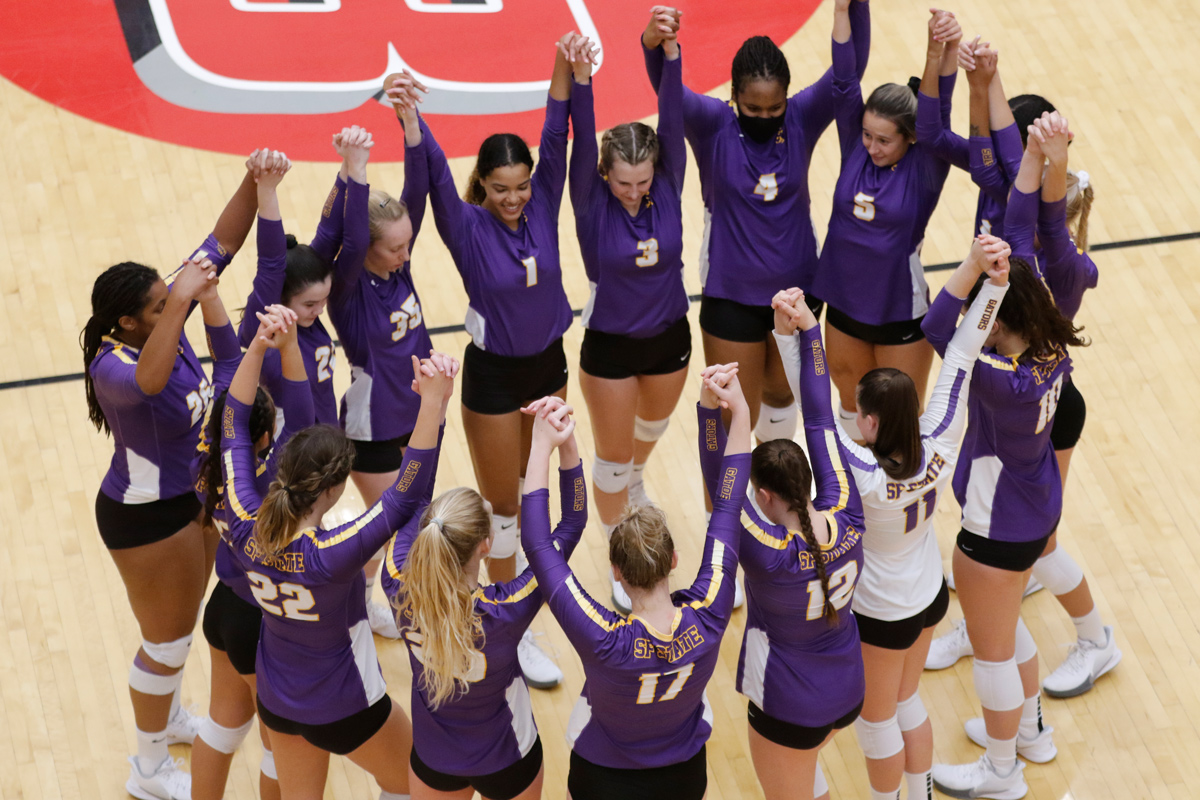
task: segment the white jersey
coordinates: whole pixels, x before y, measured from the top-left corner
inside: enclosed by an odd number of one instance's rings
[[[986,283],[950,340],[938,379],[921,421],[922,466],[911,478],[899,481],[891,479],[879,465],[874,452],[852,441],[838,425],[837,429],[863,503],[865,520],[863,571],[853,598],[853,611],[881,621],[898,621],[917,615],[932,603],[941,587],[944,572],[933,525],[934,512],[953,475],[966,422],[969,385],[974,364],[987,337],[996,309],[1008,288]],[[794,396],[799,397],[796,371],[798,339],[775,335]]]

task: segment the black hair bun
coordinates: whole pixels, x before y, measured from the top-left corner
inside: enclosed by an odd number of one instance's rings
[[[922,78],[918,76],[911,76],[907,84],[908,88],[913,92],[914,96],[918,96]]]
[[[295,236],[289,233],[290,234],[285,234],[286,246],[289,250],[294,248],[297,246],[298,242]]]

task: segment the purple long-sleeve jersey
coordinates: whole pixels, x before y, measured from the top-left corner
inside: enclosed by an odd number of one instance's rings
[[[920,256],[926,227],[940,197],[949,169],[948,150],[952,137],[941,123],[941,99],[918,93],[917,140],[897,163],[886,167],[876,167],[862,141],[863,100],[860,82],[854,73],[854,51],[850,44],[833,42],[834,92],[838,102],[837,123],[841,148],[841,171],[836,185],[829,227],[812,291],[832,307],[865,324],[876,325],[920,318],[929,307],[929,293]]]
[[[975,224],[975,233],[1005,238],[1005,217],[1009,193],[1018,171],[1023,152],[1019,130],[1015,122],[1001,129],[991,131],[989,136],[974,136],[969,139],[970,159],[970,172],[973,182],[980,188]]]
[[[838,720],[860,703],[866,690],[857,625],[849,607],[863,564],[863,513],[859,494],[848,474],[847,459],[836,433],[830,397],[830,385],[819,327],[800,334],[800,396],[807,446],[817,490],[813,504],[824,516],[830,529],[830,542],[819,546],[829,580],[830,601],[839,612],[838,622],[831,626],[824,618],[824,597],[812,554],[801,532],[770,523],[748,499],[742,503],[742,565],[746,575],[747,621],[738,666],[737,688],[768,715],[793,724],[817,727]],[[699,408],[700,429],[710,442],[701,452],[701,463],[707,485],[713,486],[715,455],[726,436],[717,410]]]
[[[257,316],[268,305],[281,303],[286,274],[286,239],[282,221],[265,219],[259,216],[257,222],[258,267],[238,330],[239,341],[242,347],[248,347],[260,325]],[[337,425],[337,410],[333,382],[336,354],[334,343],[318,317],[310,326],[299,326],[297,338],[303,355],[318,422]],[[282,393],[284,382],[279,352],[272,349],[265,353],[260,381],[274,397]],[[321,230],[332,224],[323,212],[318,228],[318,239],[329,240],[333,233]]]
[[[88,368],[93,381],[97,398],[112,433],[114,452],[100,489],[109,498],[125,504],[139,504],[180,496],[192,490],[191,464],[203,418],[213,395],[211,385],[185,333],[181,331],[177,355],[168,381],[162,392],[148,396],[137,383],[136,373],[140,350],[107,335]],[[211,233],[189,259],[208,258],[220,274],[230,262],[232,257]],[[177,273],[177,269],[166,278],[169,290]],[[188,316],[197,304],[192,303]]]
[[[434,710],[422,687],[424,631],[404,629],[413,675],[412,704],[413,740],[422,761],[436,770],[452,775],[476,776],[494,773],[511,766],[529,753],[538,735],[528,691],[517,657],[517,645],[543,604],[543,593],[530,567],[514,580],[475,589],[474,606],[482,621],[483,640],[465,692],[456,695]],[[586,482],[581,464],[572,469],[560,471],[561,519],[553,534],[554,546],[569,560],[587,523]],[[400,529],[389,550],[381,583],[390,598],[403,591],[400,574],[418,531],[419,517]]]
[[[265,613],[257,654],[258,697],[266,708],[281,717],[306,724],[322,724],[337,721],[365,709],[385,696],[386,686],[376,656],[372,634],[362,610],[362,568],[396,530],[415,514],[426,491],[434,451],[409,448],[397,484],[361,517],[330,530],[308,528],[300,531],[277,554],[264,553],[255,538],[256,515],[262,499],[255,478],[255,457],[248,433],[248,407],[229,396],[222,421],[223,472],[229,525],[222,533],[245,572],[255,600]]]
[[[1062,386],[1072,370],[1070,357],[1062,347],[1044,357],[1029,359],[1001,355],[987,347],[974,363],[968,410],[968,424],[952,484],[962,511],[962,527],[970,532],[997,541],[1027,542],[1046,537],[1055,529],[1061,512],[1062,490],[1058,464],[1050,438],[1053,418]],[[939,355],[945,354],[949,331],[961,310],[962,301],[942,291],[936,299],[921,327]]]
[[[369,235],[367,206],[369,187],[351,181],[347,193],[345,221],[346,240],[356,242],[353,252],[340,258],[329,308],[330,315],[352,368],[352,383],[341,401],[341,421],[350,439],[381,442],[411,433],[421,400],[411,388],[411,355],[427,358],[432,345],[413,280],[410,261],[384,279],[366,270],[364,264]],[[413,232],[410,254],[422,224],[428,191],[428,170],[424,136],[420,145],[406,148],[404,188],[400,199],[406,204]]]
[[[531,179],[531,198],[525,206],[517,230],[513,230],[482,207],[460,200],[444,153],[422,121],[423,142],[427,149],[431,205],[438,232],[449,250],[463,280],[469,300],[465,326],[477,348],[503,356],[527,356],[539,354],[562,336],[572,321],[572,312],[563,289],[558,236],[558,217],[565,181],[569,102],[548,98],[538,162]]]
[[[575,136],[570,163],[570,187],[576,230],[592,294],[580,321],[585,328],[640,338],[658,335],[687,314],[689,303],[683,281],[681,195],[686,164],[686,147],[683,133],[681,59],[666,61],[658,96],[659,112],[659,159],[651,186],[635,216],[630,216],[598,171],[592,84],[573,86],[570,112]]]
[[[833,75],[830,69],[817,81],[789,98],[781,131],[768,143],[758,143],[741,135],[737,108],[731,103],[683,89],[684,130],[698,165],[707,222],[700,257],[700,276],[705,296],[729,299],[746,305],[767,306],[780,287],[795,286],[810,290],[817,268],[817,245],[811,219],[808,175],[812,152],[820,136],[834,119]],[[870,46],[870,15],[868,2],[853,2],[850,9],[853,45],[861,75],[866,68]],[[666,57],[661,49],[643,49],[651,84],[658,88]]]
[[[679,763],[693,757],[710,737],[713,716],[704,692],[719,655],[720,642],[732,611],[739,542],[738,512],[750,471],[748,453],[724,457],[700,569],[691,587],[671,594],[677,611],[670,629],[662,632],[635,614],[623,619],[593,599],[579,583],[549,535],[548,492],[544,489],[524,495],[522,504],[523,536],[530,564],[551,609],[583,662],[586,680],[568,724],[568,738],[577,754],[594,764],[621,769],[651,768]]]
[[[1040,201],[1040,189],[1032,193],[1024,193],[1014,186],[1010,195],[1006,217],[1006,225],[1013,254],[1028,261],[1048,287],[1059,310],[1069,319],[1074,319],[1081,306],[1085,291],[1096,287],[1098,280],[1098,270],[1091,258],[1076,246],[1070,235],[1066,220],[1066,198],[1049,204]]]

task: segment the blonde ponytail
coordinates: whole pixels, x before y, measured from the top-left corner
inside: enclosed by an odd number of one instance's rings
[[[1079,172],[1068,170],[1067,179],[1067,218],[1068,226],[1074,228],[1073,235],[1077,248],[1085,253],[1088,249],[1088,227],[1090,212],[1094,198],[1094,193],[1090,179],[1086,172]]]
[[[665,513],[655,505],[628,507],[614,528],[609,543],[610,563],[619,570],[624,580],[631,586],[641,589],[650,589],[669,576],[674,549],[673,540],[667,526]]]
[[[419,660],[423,667],[421,685],[431,706],[435,709],[466,689],[482,657],[480,651],[484,643],[482,621],[475,609],[474,586],[469,584],[464,569],[491,532],[490,516],[480,495],[472,489],[460,487],[443,493],[424,512],[419,533],[414,541],[401,574],[402,590],[396,604],[397,618],[402,628],[419,632],[421,636]]]

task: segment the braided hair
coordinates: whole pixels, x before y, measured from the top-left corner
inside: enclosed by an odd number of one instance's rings
[[[287,442],[280,457],[278,470],[259,508],[256,525],[256,537],[259,545],[266,554],[273,555],[282,550],[296,532],[299,522],[312,508],[322,493],[345,483],[349,476],[355,457],[354,447],[341,429],[331,425],[319,424],[302,430]]]
[[[481,145],[477,158],[476,165],[468,180],[468,185],[463,197],[464,201],[476,205],[482,205],[486,198],[486,191],[482,183],[496,168],[525,164],[532,172],[534,164],[532,156],[528,146],[520,136],[510,133],[499,133],[488,136]]]
[[[742,92],[748,83],[758,80],[779,82],[786,96],[790,81],[790,70],[786,57],[777,45],[768,36],[754,36],[744,41],[734,57],[731,68],[733,93],[735,98]]]
[[[203,526],[207,528],[211,526],[214,513],[223,493],[222,458],[222,436],[221,425],[228,393],[228,388],[219,394],[209,406],[205,424],[205,441],[207,449],[200,466],[196,486],[197,492],[204,495]],[[259,385],[249,417],[250,438],[255,443],[265,434],[273,432],[276,424],[276,412],[275,405],[269,393]]]
[[[1030,343],[1017,360],[1021,363],[1026,364],[1051,356],[1061,348],[1089,346],[1090,341],[1080,335],[1083,329],[1064,316],[1057,306],[1049,289],[1026,260],[1018,257],[1010,257],[1009,288],[1004,301],[995,318],[1008,329]],[[967,306],[973,302],[983,283],[982,279],[975,284],[966,301]]]
[[[110,267],[97,278],[94,284],[91,298],[92,314],[80,335],[85,371],[85,390],[90,420],[99,431],[109,434],[111,430],[98,399],[90,370],[102,344],[103,337],[110,334],[118,327],[121,317],[139,315],[146,305],[150,289],[159,279],[159,274],[153,268],[133,262],[123,262]]]
[[[839,616],[829,597],[829,579],[824,557],[816,538],[808,512],[810,502],[809,489],[812,479],[811,467],[803,450],[793,440],[779,439],[761,444],[753,451],[751,459],[751,480],[756,489],[764,489],[775,494],[798,516],[801,531],[812,559],[820,584],[824,601],[824,618],[831,627],[837,624]]]

